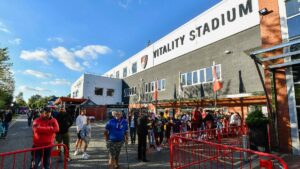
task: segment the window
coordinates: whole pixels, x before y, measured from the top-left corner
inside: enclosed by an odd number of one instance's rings
[[[213,80],[212,67],[208,67],[207,69],[206,67],[206,82],[212,82]]]
[[[125,88],[127,89],[124,89],[124,97],[128,97],[129,95],[129,88]]]
[[[289,33],[289,37],[292,38],[298,36],[300,36],[300,15],[297,16],[289,19],[287,21]]]
[[[288,27],[289,37],[292,38],[299,36],[300,36],[300,28],[299,30],[300,24],[300,1],[298,0],[286,0],[286,4],[287,20]]]
[[[296,83],[295,86],[295,95],[296,105],[299,106],[300,106],[300,83]]]
[[[150,92],[154,92],[155,86],[155,82],[151,82],[151,85]]]
[[[136,73],[137,71],[137,62],[136,62],[132,64],[132,74]]]
[[[165,79],[162,79],[161,82],[161,90],[165,90]]]
[[[200,69],[200,74],[199,72],[200,78],[199,77],[200,83],[204,83],[205,81],[205,69]]]
[[[117,71],[116,74],[116,78],[119,78],[119,71]]]
[[[103,94],[103,88],[95,88],[95,95],[99,95],[102,96]]]
[[[297,14],[300,13],[300,1],[298,0],[286,0],[286,6],[287,16],[289,17]]]
[[[162,80],[158,80],[157,83],[158,86],[157,89],[159,91],[165,90],[165,79],[160,79]]]
[[[127,67],[123,68],[123,76],[124,78],[127,77]]]
[[[290,51],[293,52],[298,51],[299,50],[300,52],[300,44],[294,44],[296,45],[292,45],[290,48]],[[296,54],[298,55],[292,55],[292,60],[300,60],[300,54]]]
[[[132,88],[128,88],[124,89],[124,97],[132,96],[137,94],[137,87],[130,87]],[[114,91],[113,92],[114,94]]]
[[[74,98],[78,97],[78,90],[77,89],[74,93],[73,91],[73,98]]]
[[[296,100],[296,104],[299,108],[300,106],[300,71],[299,71],[300,69],[300,65],[294,65],[292,68],[294,82],[295,98]]]
[[[216,70],[217,78],[219,81],[221,78],[221,65],[220,64],[218,65],[214,65],[216,66]]]
[[[146,93],[149,92],[149,87],[147,86],[149,86],[147,82],[145,85],[145,91]]]
[[[292,67],[293,77],[294,83],[296,83],[300,84],[300,65],[295,65],[293,66]]]
[[[187,81],[187,84],[185,85],[192,85],[192,73],[190,72],[187,73],[187,79],[186,77]]]
[[[134,95],[136,94],[136,87],[132,87],[130,90],[130,94],[131,93],[130,95]]]
[[[114,96],[114,89],[107,89],[107,94],[105,95],[110,96]]]
[[[186,85],[186,74],[181,74],[181,85],[184,85],[182,86]]]
[[[193,84],[197,84],[198,82],[198,71],[194,71],[193,74]]]
[[[160,91],[161,89],[161,80],[158,80],[158,84],[157,82],[158,85],[157,90]]]

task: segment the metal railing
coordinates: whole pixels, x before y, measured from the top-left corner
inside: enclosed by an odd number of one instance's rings
[[[232,127],[227,129],[227,131],[214,129],[210,130],[205,130],[194,132],[189,132],[176,134],[172,135],[169,143],[170,149],[170,165],[172,169],[199,168],[209,169],[218,168],[236,169],[237,168],[243,169],[262,168],[270,169],[275,168],[288,169],[287,164],[279,157],[275,155],[251,150],[242,148],[243,147],[242,140],[242,135],[246,133],[245,127]]]
[[[60,168],[67,169],[67,165],[68,157],[69,154],[67,146],[63,144],[53,144],[55,145],[51,145],[42,147],[29,148],[27,149],[14,151],[10,152],[0,153],[0,169],[29,169],[34,168],[35,165],[38,168],[42,168],[46,165],[47,165],[51,168],[59,169]],[[61,147],[63,147],[63,154],[61,151]],[[50,159],[50,161],[47,160]]]

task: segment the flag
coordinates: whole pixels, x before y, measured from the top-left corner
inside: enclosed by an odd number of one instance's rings
[[[213,65],[213,76],[214,80],[213,85],[213,91],[215,92],[221,89],[222,87],[222,83],[218,80],[216,67],[217,66]]]
[[[157,101],[158,97],[158,80],[156,80],[154,86],[155,90],[154,88],[153,99],[153,100]]]

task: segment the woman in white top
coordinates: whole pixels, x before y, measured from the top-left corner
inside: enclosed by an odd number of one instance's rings
[[[81,109],[80,115],[76,118],[76,122],[77,136],[76,145],[74,155],[78,155],[79,154],[79,150],[81,149],[83,139],[81,138],[80,133],[81,130],[85,124],[87,124],[86,110],[84,108],[82,111]]]

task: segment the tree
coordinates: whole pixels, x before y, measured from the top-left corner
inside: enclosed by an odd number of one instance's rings
[[[49,96],[43,97],[40,95],[34,95],[30,97],[28,101],[28,106],[32,109],[37,109],[42,108],[48,105],[48,102],[54,98],[56,98],[56,96]]]
[[[0,48],[0,109],[8,108],[11,104],[13,99],[13,93],[15,88],[15,84],[13,75],[10,69],[12,67],[12,63],[9,62],[10,58],[8,54],[8,49],[6,48]]]
[[[16,100],[15,101],[18,106],[27,106],[27,103],[24,101],[23,96],[23,92],[20,92],[15,98]]]
[[[28,100],[28,105],[31,109],[35,109],[40,108],[40,105],[38,104],[39,100],[43,97],[40,95],[35,95],[31,96]]]

